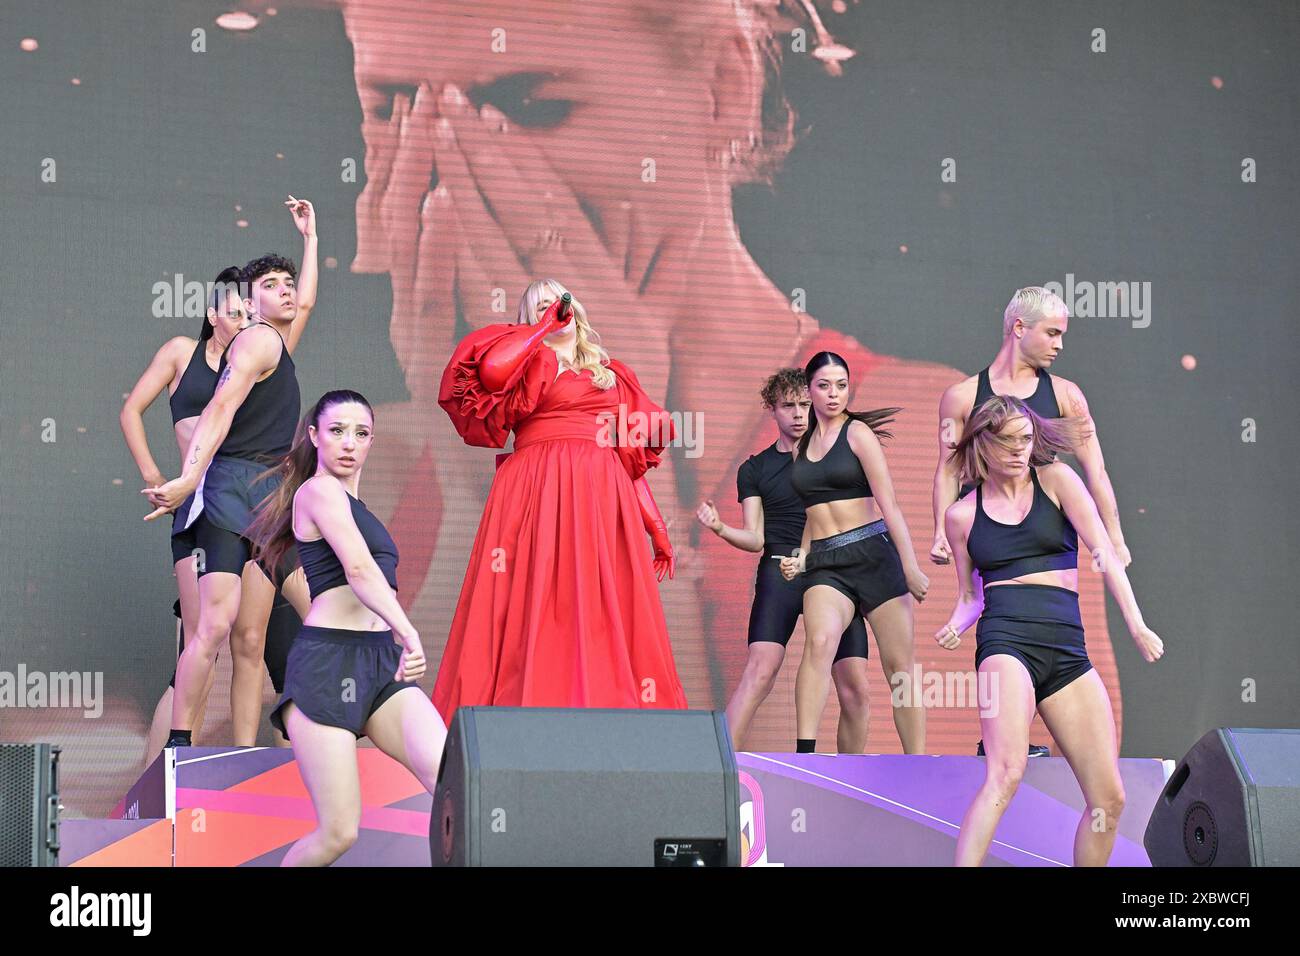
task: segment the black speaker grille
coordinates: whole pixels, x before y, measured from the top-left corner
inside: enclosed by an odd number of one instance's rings
[[[1189,806],[1184,816],[1183,830],[1184,846],[1189,860],[1193,865],[1208,866],[1212,864],[1218,852],[1218,836],[1216,823],[1212,812],[1206,804],[1198,801]]]
[[[37,784],[36,761],[36,748],[29,745],[0,745],[0,867],[26,867],[32,865],[35,830],[37,823],[33,809],[35,805]]]

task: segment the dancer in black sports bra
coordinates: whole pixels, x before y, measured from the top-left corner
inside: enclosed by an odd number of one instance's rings
[[[221,617],[234,614],[234,663],[231,710],[236,742],[251,744],[256,734],[262,690],[261,666],[264,661],[278,687],[287,650],[285,635],[296,628],[296,613],[291,604],[298,599],[306,607],[305,587],[299,574],[286,581],[282,572],[271,589],[263,593],[254,581],[257,599],[243,602],[227,593],[220,602],[208,596],[208,629],[221,628]],[[185,639],[200,633],[204,588],[194,578],[229,569],[240,549],[232,547],[230,532],[215,523],[194,520],[200,508],[179,507],[189,487],[199,483],[207,456],[194,476],[167,483],[148,455],[142,421],[129,398],[122,423],[137,463],[148,466],[146,494],[155,509],[145,520],[173,512],[172,548],[175,561],[186,560],[182,573],[178,573],[183,619],[180,657],[185,657]],[[184,465],[194,466],[191,444],[221,377],[212,371],[213,354],[209,348],[206,363],[197,349],[176,346],[178,373],[170,400]],[[312,203],[290,196],[286,203],[305,242],[301,286],[294,294],[289,311],[271,308],[267,317],[283,326],[287,352],[293,352],[315,303],[317,238]],[[250,306],[261,310],[268,297],[249,289],[247,269],[230,268],[218,278],[211,305],[228,298],[242,319]],[[192,738],[192,724],[206,698],[217,651],[213,647],[200,684],[186,681],[185,729],[164,739],[183,744]],[[164,710],[170,713],[169,723],[175,730],[175,692],[164,694],[169,706],[155,708],[155,729]],[[221,340],[217,372],[240,328],[237,324]],[[145,750],[148,761],[162,743],[152,730]]]
[[[1047,372],[1062,349],[1069,318],[1068,311],[1061,299],[1041,286],[1018,289],[1004,310],[1002,347],[989,367],[947,389],[941,399],[939,414],[939,453],[932,495],[935,526],[930,558],[936,564],[947,564],[951,553],[943,528],[943,515],[950,504],[968,494],[973,486],[961,483],[949,455],[970,416],[995,394],[994,381],[1000,383],[1004,394],[1017,397],[1042,418],[1077,417],[1083,421],[1084,431],[1073,450],[1092,496],[1097,501],[1110,541],[1126,567],[1131,559],[1124,540],[1114,494],[1084,394],[1075,383]]]
[[[342,389],[324,394],[308,415],[309,428],[277,467],[279,485],[248,531],[257,557],[273,568],[295,541],[313,601],[289,655],[284,691],[270,719],[289,739],[318,817],[317,829],[297,841],[282,860],[282,865],[329,865],[355,842],[361,813],[359,773],[355,753],[357,739],[367,735],[376,747],[403,764],[433,793],[446,734],[440,715],[416,681],[427,669],[420,638],[396,599],[398,553],[390,533],[358,497],[360,474],[373,443],[373,411],[364,396]]]
[[[700,503],[696,520],[740,551],[760,552],[748,629],[748,655],[741,679],[725,710],[734,748],[741,749],[757,710],[770,693],[784,660],[786,646],[803,612],[804,581],[786,581],[777,562],[799,546],[805,522],[805,511],[790,481],[793,447],[807,429],[811,406],[803,369],[785,368],[767,379],[760,393],[778,428],[778,438],[773,445],[742,463],[737,474],[737,496],[743,510],[745,528],[733,528],[722,523],[712,500]],[[831,670],[841,710],[837,730],[838,753],[862,753],[866,749],[868,726],[867,632],[863,617],[855,614],[847,630],[841,635]]]
[[[1081,421],[1083,432],[1073,451],[1092,495],[1098,504],[1111,542],[1126,567],[1131,559],[1124,543],[1113,489],[1106,471],[1101,449],[1083,392],[1072,382],[1046,372],[1061,350],[1069,319],[1068,310],[1062,300],[1044,287],[1028,287],[1016,290],[1003,313],[1003,344],[990,366],[947,389],[941,399],[939,414],[939,451],[932,492],[934,532],[930,556],[932,563],[947,564],[952,556],[942,520],[948,506],[969,493],[973,485],[961,481],[950,453],[970,416],[995,395],[994,382],[1007,394],[1019,398],[1042,418],[1050,420],[1068,415]],[[1031,755],[1047,755],[1045,747],[1030,746]],[[1099,626],[1098,641],[1109,640],[1102,621]],[[982,742],[975,747],[977,755],[984,755]]]
[[[890,683],[906,706],[895,707],[895,722],[905,753],[925,752],[925,716],[914,667],[913,600],[924,600],[929,581],[919,568],[878,437],[891,437],[884,427],[900,409],[892,408],[863,413],[848,411],[849,371],[845,359],[832,352],[818,352],[804,368],[817,421],[798,442],[790,476],[808,514],[799,555],[781,561],[783,575],[790,581],[799,573],[805,574],[804,614],[806,641],[796,683],[800,751],[812,751],[830,683],[831,651],[852,616],[865,615],[884,656],[891,656]]]
[[[198,340],[183,335],[172,338],[160,348],[123,403],[119,421],[128,447],[146,485],[160,484],[165,480],[150,451],[143,419],[144,412],[166,390],[170,390],[169,401],[175,436],[181,455],[187,449],[196,422],[216,386],[219,358],[247,319],[239,287],[242,273],[238,266],[221,270],[212,285]],[[200,615],[194,553],[202,547],[193,534],[181,532],[171,536],[172,561],[179,599],[175,616],[180,620],[180,648],[184,646],[185,634],[194,632]],[[158,703],[145,743],[144,764],[151,763],[162,748],[171,722],[172,691],[170,684]],[[212,677],[207,679],[196,714],[195,729],[201,726]]]
[[[957,865],[980,865],[1025,768],[1030,723],[1038,712],[1076,775],[1087,804],[1073,843],[1075,865],[1104,865],[1110,856],[1124,799],[1109,697],[1086,652],[1078,598],[1078,542],[1081,538],[1095,559],[1143,657],[1151,662],[1163,655],[1163,641],[1144,624],[1125,572],[1086,487],[1069,466],[1054,459],[1073,448],[1085,432],[1081,423],[1070,419],[1043,419],[1021,399],[994,396],[977,409],[952,453],[962,475],[978,489],[947,508],[944,527],[958,568],[959,602],[935,640],[948,650],[958,647],[962,633],[978,620],[976,635],[983,738],[987,756],[985,782],[964,817],[956,851]]]

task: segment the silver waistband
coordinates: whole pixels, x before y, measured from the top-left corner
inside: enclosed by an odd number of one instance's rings
[[[883,519],[879,519],[873,522],[827,538],[812,540],[809,548],[810,552],[818,552],[831,550],[867,539],[867,538],[886,533],[888,529]]]

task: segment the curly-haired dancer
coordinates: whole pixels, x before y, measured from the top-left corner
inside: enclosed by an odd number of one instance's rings
[[[768,378],[761,390],[762,400],[777,426],[778,436],[774,444],[746,460],[737,471],[737,494],[744,516],[744,528],[732,528],[721,521],[712,500],[700,503],[696,519],[736,549],[762,554],[756,570],[748,630],[748,655],[741,679],[725,710],[735,749],[741,749],[757,709],[769,695],[783,663],[786,647],[803,611],[804,582],[785,580],[777,561],[799,546],[804,531],[805,510],[791,482],[792,451],[807,429],[811,407],[803,369],[785,367]],[[840,639],[831,669],[840,705],[836,750],[841,753],[862,753],[866,746],[868,725],[867,630],[861,615],[855,615]]]

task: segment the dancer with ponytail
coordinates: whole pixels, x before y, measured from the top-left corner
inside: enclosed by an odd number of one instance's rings
[[[390,534],[359,497],[360,476],[374,439],[373,411],[368,401],[355,391],[339,390],[324,394],[309,413],[307,428],[277,468],[279,483],[248,530],[256,559],[271,568],[280,566],[288,549],[296,544],[312,602],[288,657],[284,691],[271,716],[271,723],[288,738],[317,815],[318,827],[292,845],[281,865],[330,865],[355,842],[361,817],[361,795],[355,743],[363,735],[413,773],[432,794],[445,740],[445,724],[416,682],[427,669],[420,638],[396,599],[398,552]]]
[[[811,404],[803,369],[783,368],[768,378],[760,392],[764,407],[770,411],[779,433],[775,443],[745,461],[737,471],[737,496],[743,510],[744,528],[733,528],[722,523],[712,500],[700,503],[696,520],[738,550],[760,553],[748,626],[748,653],[743,675],[725,710],[734,748],[742,749],[757,710],[770,693],[784,660],[787,645],[803,611],[804,582],[785,580],[776,558],[789,554],[800,543],[807,515],[791,483],[792,451],[808,429]],[[838,753],[863,753],[866,746],[868,726],[867,631],[862,616],[856,614],[840,639],[831,669],[841,710],[837,730]]]
[[[219,272],[208,295],[206,313],[197,339],[178,335],[162,345],[125,400],[119,419],[126,443],[146,485],[159,485],[166,481],[149,448],[143,414],[164,391],[168,392],[174,433],[181,455],[188,447],[195,425],[214,390],[221,356],[246,319],[240,288],[242,270],[233,266]],[[179,598],[173,609],[177,622],[178,655],[184,648],[186,635],[195,634],[199,613],[198,583],[195,568],[197,544],[192,533],[177,527],[174,512],[171,542],[172,563]],[[146,740],[144,762],[147,766],[158,754],[169,732],[175,674],[158,702]],[[194,733],[201,727],[214,672],[210,670],[195,712]]]
[[[1074,450],[1086,439],[1087,428],[1078,418],[1044,419],[1018,397],[994,396],[975,409],[951,455],[955,470],[976,489],[947,508],[943,520],[958,574],[958,602],[935,641],[950,651],[960,645],[960,635],[978,620],[976,660],[982,699],[987,686],[992,701],[980,711],[986,759],[986,779],[963,818],[956,851],[957,865],[980,866],[1026,767],[1030,725],[1037,711],[1072,768],[1086,803],[1074,840],[1074,865],[1104,866],[1111,854],[1124,801],[1114,718],[1106,688],[1088,658],[1079,608],[1078,581],[1078,540],[1091,552],[1143,658],[1151,663],[1163,655],[1163,641],[1145,624],[1115,545],[1084,482],[1056,455]]]
[[[910,535],[896,497],[879,438],[892,437],[884,427],[901,408],[856,412],[847,410],[850,376],[847,360],[834,352],[822,351],[813,356],[804,369],[817,422],[799,439],[790,476],[807,514],[800,553],[781,560],[782,573],[788,580],[805,573],[804,612],[805,646],[796,680],[798,752],[814,752],[816,734],[828,694],[834,653],[842,634],[856,614],[864,615],[875,636],[892,689],[902,694],[904,706],[893,707],[894,722],[905,753],[925,753],[925,716],[914,668],[913,600],[922,601],[930,584],[913,554]]]
[[[686,700],[676,670],[656,582],[674,573],[674,556],[665,525],[644,477],[675,433],[666,412],[651,401],[630,369],[604,352],[581,304],[553,279],[531,282],[521,298],[516,325],[490,325],[469,333],[457,346],[440,382],[439,402],[467,444],[501,448],[513,431],[514,451],[499,464],[481,519],[433,693],[433,701],[448,723],[460,705],[685,708]],[[653,542],[653,560],[644,534]]]

